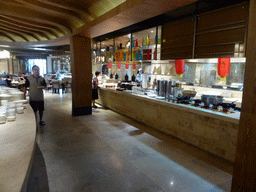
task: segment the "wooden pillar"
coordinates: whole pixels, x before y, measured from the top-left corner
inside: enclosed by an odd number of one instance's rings
[[[232,192],[239,192],[244,191],[249,192],[256,191],[256,37],[256,11],[256,0],[250,0],[249,18],[248,29],[248,34],[246,50],[246,57],[245,76],[243,97],[242,110],[240,120],[235,160],[234,167],[232,186]]]
[[[81,36],[72,36],[71,39],[71,49],[72,83],[72,115],[76,116],[92,114],[91,100],[92,96],[92,75],[91,52],[91,39],[87,37]]]

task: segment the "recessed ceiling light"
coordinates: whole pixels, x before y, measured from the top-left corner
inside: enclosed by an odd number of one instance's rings
[[[152,34],[154,31],[151,31]]]

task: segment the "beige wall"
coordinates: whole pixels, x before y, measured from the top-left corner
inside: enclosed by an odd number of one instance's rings
[[[8,60],[6,59],[0,59],[0,73],[4,72],[2,71],[4,70],[7,74],[8,72]]]

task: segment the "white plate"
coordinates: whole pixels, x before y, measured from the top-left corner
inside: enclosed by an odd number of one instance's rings
[[[4,124],[6,122],[4,121],[0,121],[0,124]]]
[[[7,119],[7,121],[15,121],[15,116],[8,116]]]

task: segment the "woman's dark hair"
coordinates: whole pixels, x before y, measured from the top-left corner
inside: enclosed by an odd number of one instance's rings
[[[96,71],[95,74],[97,77],[101,72],[100,71]]]

